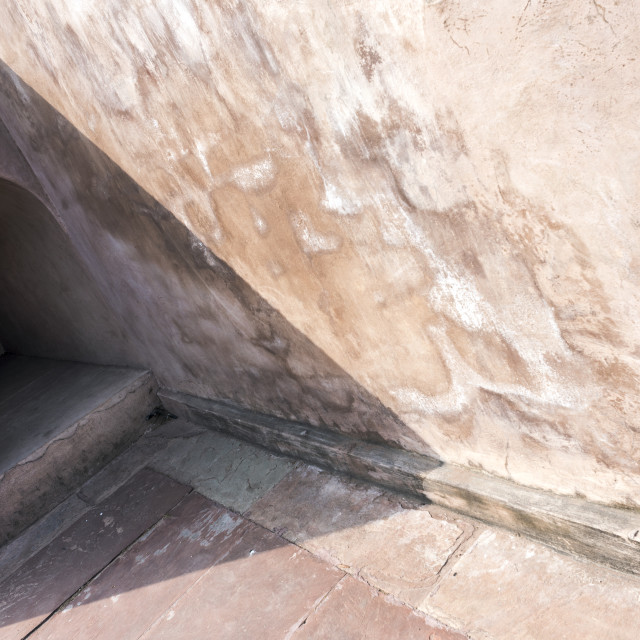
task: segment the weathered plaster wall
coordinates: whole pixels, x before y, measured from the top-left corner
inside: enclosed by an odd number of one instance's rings
[[[0,152],[0,338],[9,352],[152,369],[160,385],[199,396],[227,399],[271,414],[339,428],[369,440],[386,440],[430,453],[430,448],[383,405],[326,356],[223,263],[166,210],[30,88],[0,63],[0,119],[5,118],[20,148],[7,136]],[[26,187],[42,195],[37,199]]]
[[[602,500],[640,504],[639,403],[639,222],[638,29],[640,9],[636,3],[530,0],[365,2],[191,1],[8,1],[0,54],[6,63],[254,289],[355,381],[401,417],[417,442],[425,442],[443,459],[477,466],[520,482]],[[34,166],[46,151],[36,125],[21,133],[20,113],[31,101],[25,93],[10,126]],[[56,185],[63,203],[67,185]],[[195,310],[193,322],[207,322]]]

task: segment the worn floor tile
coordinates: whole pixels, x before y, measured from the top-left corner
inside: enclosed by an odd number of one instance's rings
[[[123,453],[103,468],[83,485],[79,491],[80,497],[91,504],[98,503],[113,492],[144,466],[150,466],[154,459],[173,442],[194,437],[201,434],[211,433],[207,429],[179,419],[173,419],[157,427],[151,421],[149,430]],[[174,473],[172,477],[176,475],[175,468],[171,468]],[[169,455],[165,455],[163,459],[169,459]]]
[[[175,438],[151,463],[152,467],[194,487],[204,495],[235,511],[242,513],[283,478],[293,467],[295,463],[290,460],[275,456],[266,451],[220,433],[209,431],[197,434],[190,438]]]
[[[242,543],[244,533],[257,526],[196,493],[191,493],[159,523],[83,589],[66,608],[44,624],[33,636],[33,640],[112,640],[138,639],[166,610],[206,572],[218,562],[231,562],[238,554],[233,550]]]
[[[292,640],[365,640],[465,640],[465,636],[445,629],[426,619],[410,608],[390,601],[390,597],[347,575],[331,592],[326,599],[321,602],[316,609],[291,637]]]
[[[167,442],[159,438],[154,438],[144,435],[119,456],[103,468],[83,485],[78,492],[82,499],[91,504],[97,504],[126,482],[141,469],[149,464],[157,453],[167,446]]]
[[[525,538],[494,530],[483,532],[439,586],[434,595],[425,601],[425,608],[440,619],[457,620],[476,637],[483,637],[483,631],[498,640],[637,640],[640,636],[640,579],[566,556]]]
[[[48,544],[63,531],[76,521],[91,506],[73,494],[26,530],[18,537],[0,548],[0,582],[6,578],[23,564],[33,555]]]
[[[0,436],[2,440],[0,451],[0,474],[4,473],[18,465],[49,444],[73,424],[93,411],[122,390],[134,385],[144,373],[130,368],[97,365],[4,354],[0,359],[0,369],[4,379],[20,380],[19,389],[12,384],[0,388]],[[15,370],[17,374],[15,378],[11,373]]]
[[[310,612],[343,576],[342,572],[266,530],[251,523],[252,528],[245,533],[242,542],[234,550],[234,554],[213,568],[164,615],[142,639],[146,640],[177,640],[181,638],[192,640],[282,640],[304,620]]]
[[[0,583],[0,636],[5,640],[21,638],[67,599],[91,577],[178,502],[187,492],[189,488],[150,470],[143,470],[103,503],[88,512],[69,528],[33,557],[16,572]]]
[[[325,559],[363,577],[370,583],[409,604],[422,601],[430,591],[439,571],[467,533],[464,524],[432,517],[427,508],[377,488],[352,482],[308,466],[303,466],[293,471],[249,510],[247,516]]]

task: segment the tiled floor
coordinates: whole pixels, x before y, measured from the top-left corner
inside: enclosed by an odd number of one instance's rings
[[[0,639],[174,639],[403,639],[448,640],[468,638],[506,640],[537,638],[636,640],[640,635],[640,579],[557,553],[539,544],[446,511],[275,456],[237,440],[174,420],[151,432],[91,480],[77,494],[0,551]]]

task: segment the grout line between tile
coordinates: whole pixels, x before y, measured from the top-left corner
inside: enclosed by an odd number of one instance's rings
[[[432,597],[438,591],[443,580],[452,573],[459,559],[464,556],[480,534],[482,530],[473,524],[468,524],[471,528],[470,532],[463,530],[456,542],[458,543],[441,568],[436,572],[436,578],[428,595],[427,598]]]
[[[99,570],[82,584],[72,595],[68,597],[44,619],[39,623],[24,636],[23,635],[22,640],[26,640],[47,623],[54,616],[60,612],[76,599],[79,594],[112,565],[123,555],[140,540],[151,533],[156,527],[160,525],[172,510],[177,506],[188,496],[193,492],[193,488],[188,492],[175,504],[159,517],[157,521],[152,524],[146,529],[133,541],[122,549],[114,556]]]
[[[331,587],[322,595],[321,595],[311,607],[308,612],[303,615],[290,629],[284,637],[283,640],[289,640],[294,637],[298,630],[303,626],[304,626],[309,618],[316,613],[319,608],[334,591],[343,580],[347,577],[347,573],[343,572],[343,575],[337,580],[335,584]]]

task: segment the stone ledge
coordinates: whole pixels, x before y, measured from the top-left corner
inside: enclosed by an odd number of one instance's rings
[[[229,403],[201,398],[162,388],[158,396],[166,408],[177,415],[212,429],[221,431],[282,454],[301,459],[316,465],[363,479],[394,490],[411,494],[493,525],[497,525],[531,537],[561,551],[579,555],[622,571],[640,575],[640,543],[633,538],[640,529],[640,513],[634,510],[611,507],[529,488],[470,469],[444,463],[432,458],[393,448],[362,442],[339,433],[246,410]]]
[[[31,400],[23,398],[24,403],[39,406],[37,412],[29,412],[22,425],[19,408],[13,411],[11,421],[27,432],[38,426],[48,438],[30,450],[17,446],[18,454],[0,476],[0,545],[9,541],[73,493],[79,486],[133,442],[148,426],[145,418],[157,402],[155,380],[150,372],[113,367],[104,367],[89,365],[76,365],[80,382],[73,386],[74,378],[70,374],[58,380],[47,380],[46,389],[41,390],[38,385],[28,389],[33,395]],[[60,393],[59,408],[55,403],[56,393]],[[101,371],[105,372],[105,383],[101,386]],[[77,394],[77,412],[73,401],[73,393]],[[92,374],[90,385],[82,382]],[[73,369],[74,363],[67,363]]]

